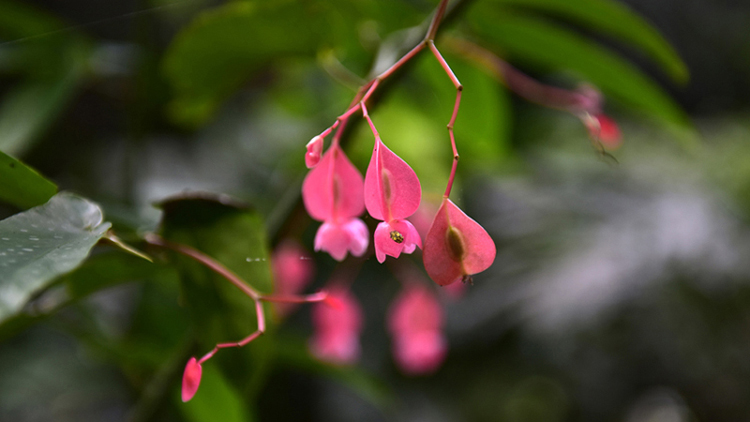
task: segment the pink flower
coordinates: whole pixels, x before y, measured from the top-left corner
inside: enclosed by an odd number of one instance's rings
[[[328,300],[313,305],[312,314],[312,321],[314,328],[314,334],[309,345],[312,354],[321,360],[338,364],[349,364],[354,362],[359,358],[360,350],[359,336],[362,328],[362,312],[358,303],[355,298],[347,289],[340,287],[332,287],[328,292]]]
[[[475,221],[469,217],[446,197],[438,211],[431,227],[425,240],[423,258],[425,269],[434,282],[442,286],[448,285],[458,281],[471,281],[471,275],[481,272],[488,268],[494,260],[496,253],[495,244],[487,232]]]
[[[404,289],[391,306],[388,319],[388,325],[393,337],[393,352],[397,364],[405,373],[413,375],[431,373],[438,369],[444,360],[447,352],[447,343],[442,332],[443,324],[443,310],[433,294],[423,286],[415,283]]]
[[[611,150],[616,149],[620,146],[622,141],[620,129],[615,121],[603,113],[589,114],[582,119],[587,128],[592,139],[599,141],[605,147]]]
[[[285,240],[276,249],[272,257],[272,266],[275,284],[275,294],[281,296],[291,296],[296,295],[303,291],[312,279],[314,272],[314,265],[312,259],[304,248],[295,241],[291,240]],[[286,303],[280,302],[274,304],[278,314],[282,316],[287,314],[298,305],[295,303]]]
[[[185,402],[191,400],[198,390],[202,374],[202,368],[194,356],[188,362],[184,371],[182,385],[182,401]]]
[[[323,156],[318,165],[309,172],[304,181],[302,191],[304,204],[311,217],[324,223],[318,230],[315,240],[315,251],[324,250],[337,260],[342,261],[348,252],[360,257],[366,251],[368,244],[368,232],[364,223],[357,218],[364,210],[363,192],[364,188],[361,174],[352,164],[338,145],[334,143]]]
[[[370,215],[374,218],[383,221],[377,227],[374,238],[376,256],[379,262],[384,262],[386,254],[397,258],[401,252],[412,253],[417,246],[422,247],[421,238],[412,224],[405,220],[415,212],[419,206],[421,198],[421,188],[420,183],[415,173],[410,166],[386,147],[378,137],[376,139],[373,154],[366,173],[364,185],[365,205]]]

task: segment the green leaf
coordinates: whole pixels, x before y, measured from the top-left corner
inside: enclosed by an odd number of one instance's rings
[[[170,105],[170,113],[177,122],[193,126],[201,124],[211,117],[219,103],[256,71],[273,60],[301,54],[313,57],[318,45],[316,31],[311,27],[315,20],[311,18],[304,4],[298,2],[279,1],[270,3],[242,2],[230,3],[202,14],[177,36],[167,52],[163,64],[164,73],[174,89],[177,99]]]
[[[688,119],[682,110],[664,93],[662,89],[631,64],[592,42],[582,37],[541,20],[515,14],[488,13],[474,13],[471,20],[476,23],[476,30],[487,40],[493,43],[502,51],[507,52],[509,61],[524,61],[532,65],[577,72],[581,77],[597,86],[606,94],[643,113],[668,123],[684,127],[689,126]]]
[[[213,365],[205,364],[203,368],[200,388],[194,398],[190,402],[177,404],[187,420],[194,422],[212,422],[216,421],[229,422],[249,422],[254,420],[246,407],[246,403],[219,370]]]
[[[0,151],[0,200],[13,205],[19,208],[26,209],[46,203],[57,191],[57,186],[29,167],[12,157]]]
[[[512,6],[545,12],[570,20],[590,28],[613,36],[641,50],[651,56],[676,82],[685,83],[689,76],[688,70],[685,64],[668,42],[661,36],[657,30],[623,3],[610,0],[493,0],[496,4]]]
[[[110,227],[110,223],[105,223],[100,208],[95,204],[83,198],[67,193],[60,193],[52,198],[48,203],[10,217],[0,222],[0,267],[3,277],[0,283],[0,321],[20,311],[26,302],[37,292],[46,286],[57,277],[72,270],[81,264],[88,255],[90,250]]]

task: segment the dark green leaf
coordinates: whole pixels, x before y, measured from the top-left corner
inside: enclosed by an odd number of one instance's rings
[[[9,156],[0,151],[0,199],[19,208],[26,209],[43,204],[49,200],[57,191],[57,186],[39,174],[34,170],[12,157]]]
[[[525,8],[542,11],[559,16],[611,35],[640,49],[651,56],[675,81],[683,83],[688,80],[688,71],[685,64],[666,40],[660,35],[658,31],[624,4],[616,1],[608,0],[493,0],[498,4]]]
[[[34,294],[46,286],[57,277],[74,269],[87,257],[90,250],[110,227],[110,223],[105,223],[100,208],[95,204],[83,198],[67,193],[59,193],[46,204],[12,216],[0,222],[0,269],[2,276],[0,283],[0,321],[19,311]]]
[[[632,65],[617,56],[582,37],[541,20],[515,14],[489,13],[473,13],[473,20],[479,33],[502,51],[507,52],[511,62],[524,61],[528,64],[561,70],[571,70],[578,73],[581,77],[597,86],[606,94],[619,100],[633,108],[650,116],[672,124],[688,126],[687,118],[682,110],[652,81]]]

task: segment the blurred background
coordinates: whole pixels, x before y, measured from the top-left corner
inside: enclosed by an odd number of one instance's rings
[[[311,292],[344,273],[364,310],[361,359],[354,365],[341,367],[316,361],[306,350],[311,328],[309,305],[284,318],[275,317],[271,335],[242,349],[223,351],[204,366],[204,382],[195,399],[184,405],[179,398],[181,373],[187,358],[253,330],[249,301],[204,293],[207,277],[195,266],[152,250],[158,263],[149,264],[102,245],[83,266],[40,291],[19,315],[0,322],[0,421],[245,421],[596,421],[661,422],[750,420],[750,119],[750,3],[740,0],[461,0],[451,10],[436,42],[465,88],[455,130],[461,159],[452,198],[491,233],[497,247],[497,260],[456,298],[441,291],[449,351],[444,364],[432,375],[406,376],[393,361],[385,314],[400,288],[397,264],[378,265],[372,254],[340,263],[311,249],[318,224],[305,214],[299,191],[305,174],[304,145],[343,113],[359,86],[421,39],[436,0],[237,1],[183,0],[0,0],[0,150],[25,162],[61,187],[99,203],[118,235],[140,247],[143,233],[156,230],[163,212],[152,204],[183,193],[208,192],[227,194],[252,206],[262,233],[244,256],[268,273],[268,256],[284,239],[294,239],[310,252],[316,269]],[[456,91],[435,60],[423,53],[379,89],[369,109],[386,144],[415,168],[428,200],[439,201],[452,161],[446,130]],[[619,123],[623,143],[609,159],[598,154],[577,116],[526,102],[443,38],[472,40],[543,83],[573,89],[584,81],[602,90],[605,112]],[[356,116],[344,138],[344,150],[363,173],[370,157],[373,136]],[[161,228],[182,239],[219,233],[181,222],[163,222]],[[96,286],[57,307],[61,284],[89,282]],[[221,235],[227,248],[242,248],[245,241],[230,233]],[[0,203],[0,218],[21,211]],[[421,253],[399,259],[421,266]]]

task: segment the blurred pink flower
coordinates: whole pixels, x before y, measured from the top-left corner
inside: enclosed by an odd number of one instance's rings
[[[186,366],[184,371],[182,385],[182,401],[185,402],[191,400],[197,391],[199,386],[202,374],[202,366],[197,361],[195,357],[191,357]]]
[[[433,293],[425,287],[419,284],[414,283],[404,289],[395,300],[391,307],[388,318],[388,326],[393,338],[393,351],[396,362],[403,372],[411,375],[426,374],[436,371],[444,360],[447,352],[447,343],[443,334],[443,310]]]
[[[619,148],[622,142],[621,133],[619,127],[615,121],[603,113],[587,115],[583,120],[592,138],[599,141],[606,149],[613,150]]]
[[[300,244],[293,240],[284,240],[275,250],[272,257],[272,266],[275,284],[275,294],[279,296],[293,296],[302,292],[312,279],[315,271],[314,264],[309,254]],[[289,303],[279,302],[274,304],[278,314],[282,316],[286,315],[294,309],[298,304],[294,303]]]
[[[369,244],[367,226],[357,218],[365,209],[363,196],[364,186],[361,174],[352,164],[338,145],[334,144],[329,148],[320,161],[307,175],[303,184],[302,193],[304,204],[311,217],[324,223],[318,230],[315,240],[315,251],[324,250],[337,260],[342,261],[350,251],[355,257],[364,254]]]
[[[416,174],[410,166],[385,146],[380,139],[376,137],[372,157],[366,173],[364,185],[365,205],[370,215],[374,218],[382,221],[375,230],[374,241],[377,260],[381,263],[385,261],[385,256],[389,255],[397,258],[401,252],[412,253],[418,247],[422,247],[421,238],[412,224],[405,219],[413,214],[419,206],[421,198],[421,186]]]
[[[345,288],[337,286],[328,289],[328,297],[326,301],[315,304],[312,309],[312,321],[314,329],[314,334],[309,344],[311,353],[321,360],[337,364],[350,364],[358,360],[360,353],[359,337],[362,327],[363,318],[361,308],[355,297]]]

